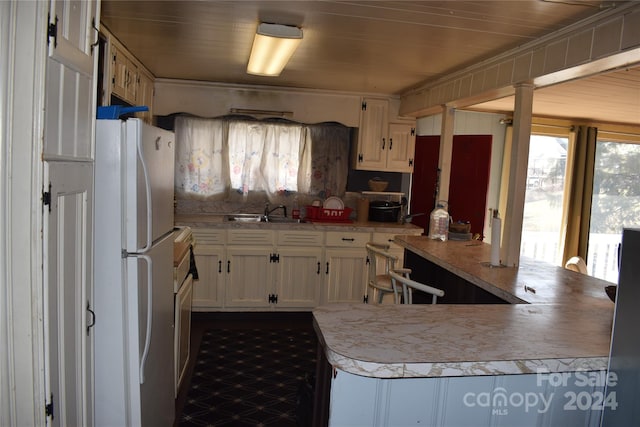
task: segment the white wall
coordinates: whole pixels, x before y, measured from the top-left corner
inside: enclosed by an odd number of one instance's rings
[[[245,86],[205,82],[161,79],[156,79],[154,86],[155,90],[154,103],[154,115],[166,115],[183,112],[203,117],[215,117],[229,114],[231,108],[291,112],[290,120],[306,123],[315,123],[333,121],[338,122],[350,127],[359,127],[361,98],[365,96],[388,98],[390,102],[389,115],[390,120],[396,119],[400,99],[374,95],[340,92],[331,92],[308,89],[299,89],[253,86]]]
[[[498,114],[463,111],[456,111],[455,115],[454,130],[454,135],[492,135],[492,147],[490,171],[489,186],[487,194],[486,208],[498,208],[503,155],[504,150],[505,134],[506,125],[500,124],[500,120],[506,117],[502,114]],[[424,136],[441,134],[441,115],[435,115],[418,119],[416,124],[417,134]],[[484,236],[491,236],[490,219],[490,215],[485,215]],[[504,216],[503,212],[500,216]]]
[[[0,1],[0,119],[0,230],[1,241],[0,256],[0,426],[44,426],[45,384],[42,311],[43,307],[42,262],[42,191],[43,183],[41,162],[44,107],[44,69],[46,57],[46,37],[48,2]]]
[[[154,115],[167,115],[177,113],[188,113],[203,117],[214,117],[229,114],[231,108],[291,112],[289,119],[305,123],[316,123],[328,121],[335,121],[351,127],[359,127],[362,97],[383,97],[379,95],[271,87],[243,86],[217,83],[163,79],[155,80]],[[487,208],[497,207],[499,194],[505,126],[499,123],[504,115],[461,111],[456,111],[454,134],[493,135],[492,155],[489,186],[487,198]],[[419,118],[416,123],[418,135],[440,135],[441,115]],[[399,98],[389,98],[389,121],[398,120]],[[403,174],[402,191],[409,194],[409,174]],[[490,235],[487,216],[485,227],[485,237]]]

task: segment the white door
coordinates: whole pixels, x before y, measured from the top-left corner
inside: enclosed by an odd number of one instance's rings
[[[49,424],[56,426],[93,426],[92,377],[92,339],[90,327],[94,320],[91,310],[92,292],[92,249],[93,164],[84,162],[45,162],[44,172],[47,185],[43,206],[44,248],[45,343],[47,378],[47,394],[50,407]]]
[[[45,380],[48,399],[48,422],[52,425],[93,425],[92,338],[87,325],[93,321],[89,311],[92,304],[92,232],[94,131],[96,94],[97,49],[91,46],[98,36],[95,27],[99,21],[99,2],[95,0],[51,0],[49,14],[48,58],[46,63],[44,140],[43,155],[45,162],[44,191],[50,193],[50,203],[43,212],[44,231],[43,235],[44,281]]]

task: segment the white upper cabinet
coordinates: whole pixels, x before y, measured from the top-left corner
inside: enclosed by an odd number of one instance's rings
[[[416,133],[415,123],[389,123],[389,141],[387,155],[386,170],[391,171],[411,173],[414,167],[414,160]]]
[[[361,106],[360,125],[358,131],[358,136],[353,155],[353,169],[394,172],[413,172],[413,159],[415,148],[415,123],[389,123],[389,103],[388,99],[370,98],[364,98]]]
[[[151,72],[103,25],[100,30],[106,42],[105,46],[106,52],[103,68],[103,73],[105,80],[102,87],[105,92],[104,101],[105,105],[123,104],[112,97],[114,97],[132,106],[147,106],[149,111],[135,113],[136,117],[141,119],[147,123],[152,125],[153,110],[154,84],[155,78]]]
[[[384,99],[366,98],[362,100],[360,119],[360,126],[358,130],[357,148],[353,158],[355,163],[353,168],[364,170],[385,170],[386,166],[386,150],[388,146],[388,100]]]
[[[97,62],[97,48],[94,44],[98,38],[98,33],[95,27],[98,6],[96,2],[84,1],[51,1],[48,34],[48,58],[46,68],[46,84],[45,107],[46,133],[44,143],[44,157],[49,160],[92,160],[94,152],[93,147],[93,123],[96,101],[95,73]]]

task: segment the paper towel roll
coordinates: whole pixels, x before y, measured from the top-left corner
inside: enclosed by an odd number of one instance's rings
[[[501,232],[501,219],[498,217],[494,217],[492,222],[491,241],[491,260],[490,262],[492,266],[500,266],[500,254]]]
[[[356,221],[360,223],[369,221],[368,220],[369,210],[369,199],[365,198],[361,198],[357,200]]]

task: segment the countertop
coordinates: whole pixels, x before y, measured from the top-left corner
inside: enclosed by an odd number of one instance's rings
[[[477,241],[450,241],[444,242],[423,236],[399,236],[393,240],[398,245],[445,269],[512,304],[525,303],[546,303],[584,305],[602,304],[613,307],[603,288],[612,283],[565,269],[561,267],[538,261],[525,257],[520,257],[520,264],[517,268],[511,267],[489,267],[491,245]]]
[[[373,232],[407,234],[420,234],[423,230],[422,228],[410,223],[403,224],[382,222],[357,222],[345,223],[323,222],[278,223],[276,222],[244,222],[228,221],[226,214],[194,214],[190,215],[176,215],[174,219],[174,223],[179,226],[183,225],[195,228],[245,229],[276,229],[329,231],[350,231]]]
[[[443,242],[431,240],[424,236],[401,236],[395,238],[396,243],[508,301],[513,304],[414,305],[333,304],[314,309],[314,325],[329,361],[334,367],[357,375],[383,378],[438,377],[536,373],[540,370],[563,372],[579,370],[603,370],[607,368],[614,305],[605,294],[604,287],[610,283],[537,261],[522,259],[519,267],[492,268],[482,265],[490,259],[490,246],[480,242]]]

